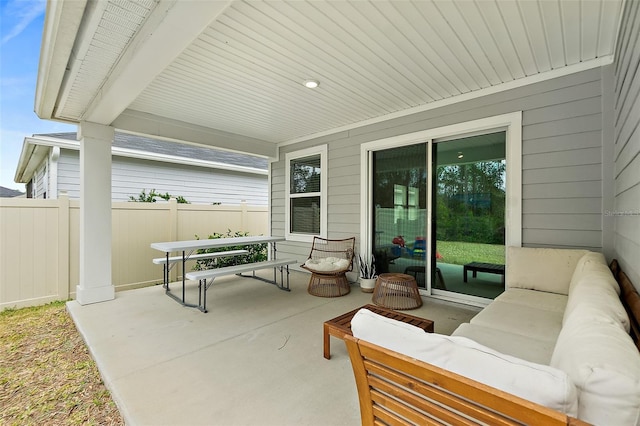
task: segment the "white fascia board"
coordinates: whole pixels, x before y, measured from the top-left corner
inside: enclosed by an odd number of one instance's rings
[[[91,45],[93,34],[100,21],[105,10],[110,4],[106,1],[92,1],[86,5],[80,26],[77,31],[73,48],[68,59],[67,68],[64,79],[61,86],[60,93],[56,102],[56,109],[59,111],[64,111],[72,89],[82,65],[85,57]]]
[[[37,168],[47,156],[49,151],[49,146],[36,144],[29,140],[30,138],[25,138],[20,156],[14,177],[14,182],[19,183],[28,183],[31,179]]]
[[[61,148],[75,150],[79,150],[80,146],[79,141],[52,137],[44,136],[32,136],[25,138],[25,145],[28,144],[36,146],[37,145],[53,147],[53,146],[57,146]]]
[[[42,119],[52,119],[58,97],[61,91],[68,64],[78,31],[81,24],[87,0],[60,0],[47,2],[40,53],[35,98],[34,112]]]
[[[83,120],[107,125],[111,124],[168,65],[178,56],[230,5],[233,1],[201,1],[161,0],[119,60],[117,65],[83,116]]]
[[[195,166],[244,173],[263,175],[268,175],[268,170],[251,167],[233,165],[212,161],[201,160],[155,153],[118,147],[112,147],[112,155],[122,157],[133,158],[154,161]],[[72,140],[42,136],[26,137],[23,147],[23,154],[27,146],[35,147],[37,146],[58,147],[65,149],[80,151],[80,142]],[[22,154],[20,159],[22,163]]]
[[[19,183],[24,183],[26,168],[33,153],[35,146],[28,143],[26,138],[25,138],[14,177],[14,182]]]

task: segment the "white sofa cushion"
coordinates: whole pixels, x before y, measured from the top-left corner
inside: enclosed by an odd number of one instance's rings
[[[469,321],[473,324],[479,325],[529,337],[537,340],[541,340],[551,342],[555,342],[560,332],[562,325],[563,314],[559,312],[544,310],[529,306],[512,303],[503,302],[495,300]]]
[[[620,327],[611,323],[587,319],[578,312],[581,308],[577,307],[574,313],[564,325],[556,344],[550,365],[566,372],[578,388],[579,394],[578,418],[595,425],[618,426],[640,425],[640,355],[629,335]]]
[[[345,269],[349,267],[349,262],[347,259],[343,259],[335,257],[326,257],[328,258],[309,259],[305,262],[304,266],[312,270],[320,272],[329,272],[340,271]]]
[[[568,298],[566,295],[539,291],[519,288],[509,288],[493,300],[525,306],[542,310],[546,310],[558,313],[563,313],[565,310]]]
[[[426,362],[488,385],[573,416],[577,413],[577,394],[575,386],[564,372],[548,366],[528,362],[518,358],[503,354],[463,337],[453,337],[430,333],[426,333],[420,328],[380,316],[363,308],[353,317],[351,324],[354,337],[358,338]]]
[[[507,288],[523,288],[567,295],[569,291],[569,285],[579,259],[589,251],[585,250],[562,249],[544,248],[530,248],[507,246],[506,283]]]
[[[607,322],[618,325],[626,332],[628,333],[630,329],[630,323],[628,315],[621,302],[617,293],[608,281],[611,280],[618,286],[610,272],[609,276],[585,275],[580,278],[576,284],[574,284],[569,295],[567,304],[563,319],[563,325],[572,317],[577,316],[581,320],[594,320]]]
[[[507,332],[493,328],[467,323],[462,323],[452,334],[452,336],[459,336],[468,338],[476,342],[502,353],[523,359],[527,361],[547,365],[549,365],[553,352],[555,346],[555,342],[533,339],[527,336]]]
[[[612,286],[615,291],[619,294],[619,287],[612,274],[607,264],[603,254],[598,252],[587,252],[578,262],[571,278],[569,289],[569,295],[573,288],[579,281],[579,280],[585,276],[598,276],[604,278],[609,277],[613,279]]]

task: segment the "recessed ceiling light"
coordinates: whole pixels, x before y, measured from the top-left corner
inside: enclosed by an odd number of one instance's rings
[[[311,89],[316,88],[319,86],[319,82],[316,80],[307,80],[304,82],[304,86]]]

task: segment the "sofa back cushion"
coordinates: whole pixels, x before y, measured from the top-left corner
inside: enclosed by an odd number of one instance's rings
[[[579,321],[601,321],[619,325],[624,331],[628,333],[630,329],[630,324],[628,315],[620,300],[618,292],[614,290],[614,287],[619,290],[617,283],[609,270],[608,275],[603,274],[583,275],[571,288],[562,322],[564,326],[573,316]]]
[[[523,288],[567,295],[569,291],[569,286],[576,266],[580,258],[589,252],[587,250],[544,248],[531,248],[508,246],[506,256],[506,288]]]
[[[620,293],[620,289],[610,269],[607,265],[603,254],[596,252],[589,252],[581,257],[576,266],[571,279],[569,289],[569,295],[580,280],[587,276],[592,277],[597,277],[602,279],[611,286],[614,291],[618,294]]]
[[[573,416],[577,415],[577,392],[575,386],[564,372],[548,366],[534,363],[500,353],[464,337],[455,337],[425,332],[420,328],[381,316],[362,308],[352,319],[351,324],[354,337],[358,338],[445,369],[520,397]]]
[[[553,353],[550,365],[566,372],[578,388],[579,394],[578,418],[596,425],[640,425],[640,354],[634,345],[629,335],[617,324],[595,318],[589,318],[589,312],[580,312],[583,308],[578,306],[565,323],[560,334]]]

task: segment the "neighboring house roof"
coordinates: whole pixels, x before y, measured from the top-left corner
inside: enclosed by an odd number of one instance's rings
[[[0,186],[0,197],[9,198],[11,198],[26,195],[23,192]]]
[[[211,168],[255,174],[268,175],[268,162],[266,158],[203,147],[123,133],[116,132],[112,147],[112,154],[119,156]],[[14,180],[19,183],[28,183],[43,160],[51,147],[56,147],[74,150],[80,150],[80,142],[76,140],[76,132],[37,134],[25,138]]]

